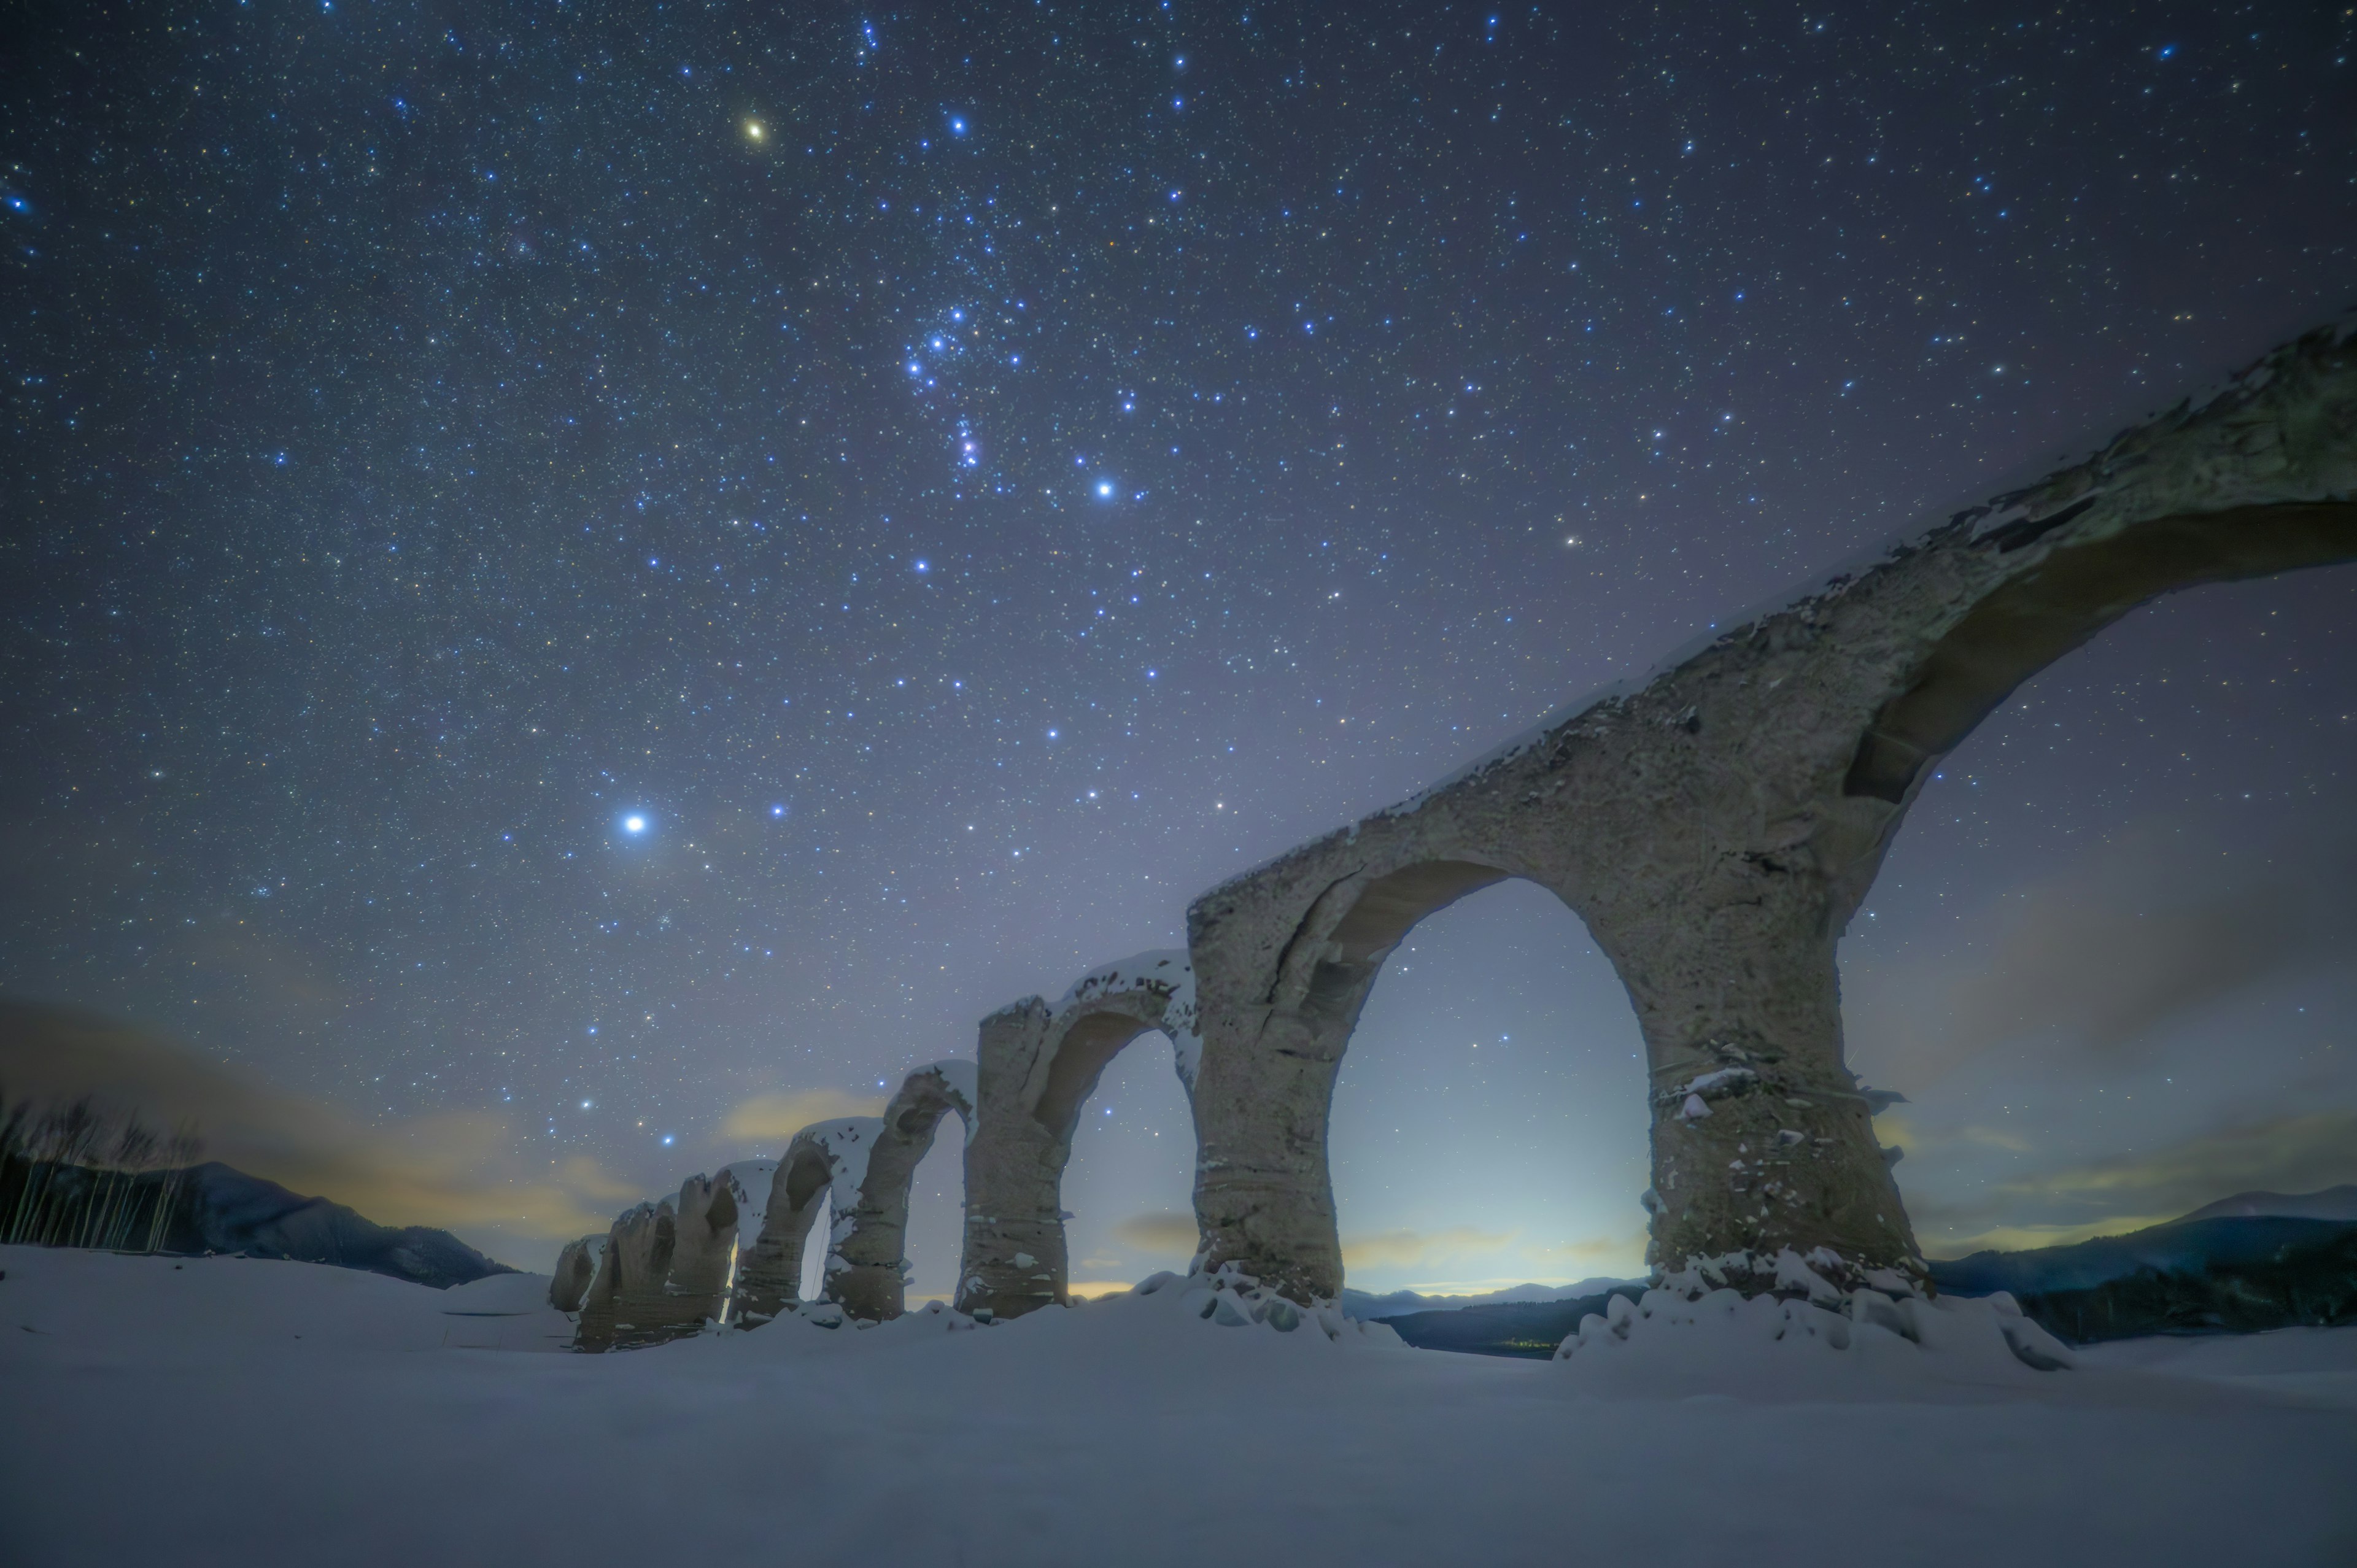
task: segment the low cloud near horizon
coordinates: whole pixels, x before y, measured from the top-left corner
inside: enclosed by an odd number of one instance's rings
[[[745,1100],[730,1110],[723,1119],[719,1131],[722,1139],[738,1143],[759,1143],[781,1148],[798,1132],[820,1122],[878,1115],[885,1106],[880,1096],[854,1094],[824,1088],[804,1091],[767,1093]]]
[[[1603,1270],[1623,1273],[1639,1265],[1644,1248],[1643,1231],[1547,1245],[1526,1242],[1521,1230],[1489,1230],[1468,1225],[1426,1231],[1405,1228],[1345,1236],[1340,1246],[1351,1284],[1380,1289],[1398,1288],[1404,1278],[1416,1276],[1418,1289],[1436,1284],[1450,1290],[1484,1290],[1546,1275],[1587,1275]],[[1162,1211],[1134,1216],[1114,1227],[1114,1236],[1122,1242],[1162,1260],[1191,1256],[1200,1238],[1193,1214]],[[1090,1266],[1107,1261],[1083,1260]]]
[[[323,1100],[283,1090],[156,1033],[94,1015],[0,999],[0,1088],[9,1098],[55,1105],[86,1096],[116,1116],[132,1113],[164,1131],[191,1122],[203,1143],[202,1155],[307,1196],[325,1197],[383,1225],[431,1225],[474,1236],[555,1241],[606,1227],[616,1207],[641,1197],[640,1187],[579,1155],[530,1165],[513,1154],[522,1141],[508,1119],[489,1112],[458,1112],[375,1127]]]
[[[1519,1239],[1519,1231],[1489,1231],[1467,1225],[1429,1231],[1400,1229],[1343,1238],[1341,1247],[1346,1270],[1410,1270],[1477,1255],[1493,1253],[1512,1246]],[[1157,1212],[1131,1217],[1114,1227],[1115,1238],[1142,1251],[1167,1255],[1190,1255],[1200,1241],[1197,1222],[1193,1214]]]
[[[1344,1269],[1363,1271],[1430,1269],[1445,1262],[1499,1252],[1515,1244],[1520,1230],[1491,1231],[1469,1226],[1455,1226],[1429,1231],[1404,1228],[1347,1237],[1341,1240]]]
[[[2357,1110],[2337,1109],[2247,1121],[2122,1155],[2026,1173],[1959,1202],[1909,1202],[1929,1256],[1953,1256],[1986,1249],[2011,1250],[2064,1244],[2168,1222],[2227,1197],[2255,1191],[2298,1195],[2357,1182]]]
[[[1876,1118],[1882,1142],[1907,1151],[1897,1182],[1929,1256],[2061,1244],[2162,1223],[2240,1191],[2308,1192],[2357,1179],[2357,1053],[2349,1052],[2345,1020],[2357,981],[2357,834],[2339,824],[2302,838],[2287,823],[2275,842],[2255,850],[2173,818],[2130,823],[2030,883],[1956,917],[1864,937],[1844,951],[1844,1016],[1852,1066],[1875,1085],[1906,1091],[1910,1102]]]
[[[1876,1079],[1912,1091],[1942,1079],[1992,1048],[2035,1033],[2047,1036],[2054,1049],[2114,1061],[2134,1060],[2165,1026],[2246,988],[2346,958],[2357,946],[2357,838],[2282,843],[2270,854],[2234,854],[2164,818],[2130,827],[2049,878],[1988,908],[1975,923],[1986,937],[1936,959],[1844,961],[1845,1020],[1853,1057],[1870,1059]]]
[[[1200,1239],[1196,1217],[1190,1213],[1158,1212],[1135,1216],[1115,1225],[1114,1235],[1125,1243],[1152,1253],[1192,1256]]]

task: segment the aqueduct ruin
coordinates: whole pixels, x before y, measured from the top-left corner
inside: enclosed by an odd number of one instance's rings
[[[737,1266],[735,1294],[749,1313],[773,1312],[796,1295],[802,1237],[823,1194],[832,1216],[826,1294],[866,1318],[899,1311],[909,1176],[950,1109],[965,1122],[966,1219],[957,1305],[1009,1316],[1063,1297],[1067,1280],[1060,1186],[1079,1111],[1114,1055],[1151,1030],[1168,1035],[1194,1111],[1199,1266],[1234,1265],[1303,1304],[1338,1294],[1343,1275],[1325,1143],[1334,1078],[1373,982],[1415,924],[1471,891],[1515,876],[1546,886],[1582,919],[1627,986],[1645,1041],[1652,1088],[1651,1262],[1771,1288],[1773,1257],[1789,1248],[1850,1286],[1913,1289],[1923,1268],[1864,1095],[1844,1065],[1835,947],[1932,768],[2029,678],[2142,604],[2177,589],[2357,559],[2357,317],[2281,346],[2212,393],[2119,435],[2087,459],[1963,512],[1675,658],[1647,682],[1592,696],[1450,779],[1216,887],[1189,907],[1187,951],[1151,953],[1091,972],[1054,1005],[1032,996],[984,1020],[974,1064],[938,1064],[911,1076],[884,1117],[806,1129],[777,1166],[764,1221]],[[685,1188],[679,1200],[618,1219],[585,1293],[585,1335],[597,1303],[645,1318],[720,1311],[710,1259],[727,1249],[718,1201]],[[555,1292],[576,1289],[592,1237],[568,1250]]]

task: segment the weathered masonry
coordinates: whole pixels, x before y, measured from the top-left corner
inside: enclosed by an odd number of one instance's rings
[[[2212,396],[2122,434],[2084,462],[1950,518],[1857,571],[1728,630],[1641,686],[1585,702],[1446,784],[1298,849],[1199,898],[1189,916],[1203,1047],[1194,1101],[1199,1144],[1195,1199],[1208,1263],[1233,1262],[1303,1300],[1334,1294],[1343,1280],[1326,1156],[1327,1112],[1337,1068],[1372,983],[1393,948],[1419,919],[1480,886],[1514,876],[1547,886],[1582,918],[1628,988],[1646,1042],[1652,1082],[1653,1263],[1827,1248],[1852,1273],[1921,1274],[1915,1241],[1862,1098],[1844,1065],[1835,947],[1931,768],[2021,682],[2143,603],[2174,589],[2357,559],[2357,322],[2281,347]]]
[[[1168,1036],[1194,1110],[1199,1264],[1233,1264],[1303,1304],[1339,1294],[1343,1277],[1325,1142],[1335,1076],[1370,990],[1393,950],[1420,919],[1479,888],[1516,876],[1549,888],[1581,918],[1628,988],[1652,1072],[1652,1262],[1670,1271],[1704,1263],[1739,1284],[1753,1262],[1791,1248],[1849,1285],[1904,1289],[1922,1274],[1915,1242],[1862,1093],[1845,1067],[1835,950],[1930,770],[2024,681],[2152,597],[2181,588],[2357,559],[2357,317],[2282,346],[2213,393],[2120,435],[2086,460],[1947,519],[1856,570],[1739,623],[1641,684],[1587,699],[1456,777],[1211,890],[1189,909],[1189,950],[1143,954],[1090,972],[1054,1005],[1028,997],[984,1020],[975,1063],[939,1063],[909,1076],[883,1118],[820,1124],[796,1135],[742,1251],[724,1226],[759,1205],[741,1179],[697,1186],[567,1250],[554,1293],[598,1325],[777,1312],[797,1296],[803,1238],[825,1201],[831,1217],[824,1294],[863,1318],[900,1311],[909,1178],[950,1110],[965,1126],[966,1219],[958,1305],[1008,1316],[1064,1297],[1068,1279],[1060,1186],[1079,1113],[1113,1056],[1149,1031]],[[722,1253],[734,1256],[733,1283],[713,1283]]]

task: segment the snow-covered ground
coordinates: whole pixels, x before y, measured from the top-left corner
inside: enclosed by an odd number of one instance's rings
[[[2084,1354],[2077,1370],[2035,1374],[2009,1359],[1931,1354],[1875,1328],[1848,1351],[1780,1341],[1750,1370],[1729,1337],[1674,1327],[1545,1363],[1407,1350],[1383,1326],[1310,1317],[1289,1333],[1237,1320],[1191,1281],[982,1329],[934,1308],[869,1331],[793,1320],[622,1356],[532,1355],[563,1322],[532,1305],[537,1276],[499,1278],[447,1293],[323,1266],[226,1259],[172,1261],[0,1247],[0,1561],[17,1568],[61,1564],[357,1564],[851,1561],[966,1564],[1684,1563],[2334,1564],[2357,1563],[2357,1329],[2115,1345]],[[1697,1334],[1692,1364],[1680,1369],[1677,1333]]]

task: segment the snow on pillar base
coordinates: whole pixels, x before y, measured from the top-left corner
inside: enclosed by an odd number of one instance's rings
[[[1652,1186],[1644,1201],[1652,1217],[1647,1261],[1658,1268],[1679,1268],[1688,1257],[1824,1251],[1857,1264],[1921,1281],[1924,1267],[1870,1116],[1875,1104],[1845,1067],[1835,943],[1839,912],[1820,861],[1794,854],[1778,875],[1731,877],[1706,899],[1658,899],[1618,911],[1609,928],[1647,1044],[1651,1081]]]
[[[1773,1255],[1743,1252],[1691,1261],[1635,1300],[1615,1295],[1604,1315],[1589,1314],[1555,1352],[1557,1361],[1577,1361],[1584,1375],[1642,1377],[1658,1391],[1684,1376],[1733,1394],[1781,1377],[1799,1378],[1803,1387],[1828,1375],[1955,1382],[2007,1381],[2072,1368],[2076,1360],[2069,1348],[2023,1315],[2011,1294],[2000,1292],[1985,1298],[1929,1298],[1887,1270],[1867,1269],[1823,1249],[1805,1257],[1785,1249]],[[1867,1279],[1854,1289],[1837,1285],[1838,1279]]]
[[[966,1213],[956,1310],[1010,1318],[1064,1299],[1068,1263],[1060,1198],[1062,1150],[1057,1134],[1023,1109],[1022,1095],[1046,1038],[1051,1015],[1048,1004],[1035,995],[985,1018],[979,1034],[974,1131],[965,1148]]]
[[[888,1265],[852,1264],[832,1276],[830,1286],[834,1297],[854,1319],[875,1322],[887,1321],[901,1315],[905,1305],[905,1268],[899,1262]]]
[[[1910,1281],[1922,1281],[1925,1272],[1886,1155],[1875,1138],[1867,1098],[1838,1066],[1805,1072],[1766,1050],[1723,1045],[1713,1047],[1723,1066],[1657,1081],[1652,1108],[1653,1187],[1645,1198],[1653,1219],[1648,1260],[1662,1267],[1728,1253],[1825,1251],[1865,1270],[1886,1270]]]
[[[1205,1047],[1194,1101],[1200,1146],[1194,1196],[1207,1272],[1232,1266],[1302,1305],[1340,1297],[1343,1273],[1327,1154],[1328,1118],[1336,1072],[1366,986],[1361,983],[1343,1006],[1330,1013],[1204,1008]]]
[[[909,1074],[886,1108],[839,1252],[842,1266],[830,1276],[831,1293],[853,1318],[872,1323],[901,1316],[904,1310],[908,1264],[904,1256],[909,1192],[915,1170],[931,1150],[941,1121],[954,1110],[971,1140],[975,1120],[976,1072],[973,1062],[947,1061],[928,1065]]]

